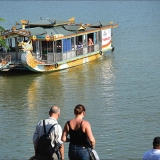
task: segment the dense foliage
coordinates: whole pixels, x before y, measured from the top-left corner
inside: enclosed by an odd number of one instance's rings
[[[5,30],[1,25],[0,28],[0,46],[8,48],[8,45],[7,47],[6,42],[3,36],[1,36],[1,33]],[[2,18],[0,18],[0,22],[4,22],[5,20]]]

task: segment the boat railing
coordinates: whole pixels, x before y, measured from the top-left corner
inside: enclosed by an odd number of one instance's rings
[[[96,45],[97,44],[90,46],[84,46],[81,48],[73,49],[69,51],[65,52],[58,52],[52,53],[54,52],[49,52],[46,54],[42,54],[42,55],[39,59],[34,52],[33,56],[37,59],[40,60],[46,63],[56,63],[60,61],[64,61],[68,59],[69,59],[82,55],[92,52],[97,51],[99,50],[99,46],[98,44]]]
[[[1,53],[0,56],[0,62],[1,66],[0,64],[0,70],[2,70],[6,64],[9,64],[7,63],[11,62],[11,55],[7,53]]]
[[[83,55],[83,48],[77,48],[76,53],[77,56],[82,55]]]
[[[4,54],[8,54],[11,55],[11,61],[18,61],[16,62],[21,61],[21,56],[22,52],[16,52],[18,53],[14,52],[10,52],[10,51]]]
[[[94,51],[94,45],[90,45],[92,46],[88,46],[88,51],[89,53]]]
[[[62,53],[57,53],[55,58],[55,62],[62,61],[63,60],[62,57]]]
[[[8,53],[0,53],[0,62],[4,61],[9,62],[11,62],[11,55]]]
[[[87,54],[88,53],[87,46],[83,47],[83,54]]]
[[[94,51],[99,51],[100,49],[100,45],[99,44],[95,44],[94,47]]]
[[[71,50],[67,52],[64,52],[62,55],[62,60],[65,60],[76,57],[76,51],[75,50]]]

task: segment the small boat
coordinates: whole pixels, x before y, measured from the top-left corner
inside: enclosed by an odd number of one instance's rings
[[[114,47],[112,45],[112,36],[111,29],[115,28],[119,25],[112,22],[106,23],[100,22],[93,24],[89,24],[75,23],[74,17],[73,17],[66,21],[57,20],[49,18],[41,19],[37,21],[32,23],[27,20],[20,20],[21,23],[17,23],[9,30],[2,31],[0,35],[5,39],[9,49],[4,48],[0,48],[0,71],[7,71],[15,69],[24,70],[29,70],[35,72],[51,72],[60,70],[72,67],[83,64],[101,57],[106,51],[110,50],[114,51]]]

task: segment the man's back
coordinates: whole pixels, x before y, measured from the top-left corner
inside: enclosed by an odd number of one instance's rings
[[[51,143],[51,146],[48,147],[51,148],[52,153],[50,154],[52,157],[52,159],[58,159],[59,155],[58,156],[58,151],[59,149],[61,159],[64,159],[64,147],[63,143],[61,139],[62,133],[62,129],[60,125],[59,125],[57,121],[60,115],[60,108],[59,110],[58,106],[52,106],[49,111],[50,118],[45,119],[45,124],[46,132],[48,133],[49,129],[50,130],[49,135],[49,137],[47,137]],[[44,135],[44,131],[43,120],[41,120],[36,127],[33,137],[33,140],[35,152],[35,156],[38,156],[38,158],[42,158],[43,155],[38,152],[36,153],[38,146],[41,143],[38,143],[41,136]],[[56,124],[51,130],[50,129],[54,124]],[[44,136],[42,136],[46,138],[42,139],[45,140],[47,138]],[[49,143],[47,140],[47,147]],[[44,142],[46,141],[42,141]],[[54,147],[55,146],[57,147]]]
[[[143,160],[160,160],[160,150],[156,149],[152,149],[144,153]]]
[[[56,125],[52,128],[52,129],[50,133],[51,143],[52,147],[54,147],[54,141],[58,139],[61,141],[60,138],[62,132],[62,128],[61,127],[55,119],[50,117],[51,118],[45,119],[46,132],[48,132],[51,126],[55,124],[58,124]],[[43,121],[40,121],[40,122],[35,131],[36,132],[38,133],[36,134],[34,134],[33,139],[34,143],[38,143],[39,138],[44,134]]]

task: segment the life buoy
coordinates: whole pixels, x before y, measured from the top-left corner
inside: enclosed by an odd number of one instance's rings
[[[101,55],[103,55],[103,52],[101,51],[98,53]]]
[[[58,63],[56,63],[55,66],[55,68],[58,68]]]

